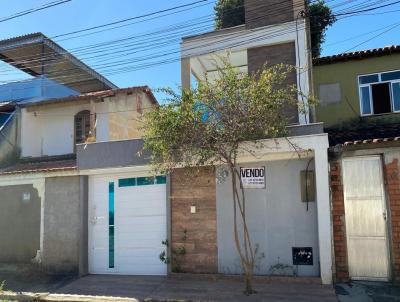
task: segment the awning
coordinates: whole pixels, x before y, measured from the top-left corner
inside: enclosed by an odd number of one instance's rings
[[[55,81],[82,93],[118,88],[118,87],[88,66],[50,39],[41,33],[30,34],[0,41],[0,60],[1,60],[33,76],[44,76]]]

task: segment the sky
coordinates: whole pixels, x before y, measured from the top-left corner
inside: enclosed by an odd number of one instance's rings
[[[55,38],[56,42],[93,68],[103,74],[119,87],[147,85],[152,88],[167,87],[177,87],[180,82],[180,64],[178,60],[168,64],[157,64],[146,69],[140,68],[138,64],[145,64],[149,62],[158,62],[167,59],[179,59],[179,41],[181,37],[199,32],[210,31],[213,27],[213,7],[216,0],[210,0],[189,9],[162,17],[149,17],[147,21],[139,23],[135,20],[115,25],[116,28],[92,34],[96,30]],[[51,37],[115,21],[194,2],[194,0],[73,0],[60,5],[7,21],[1,22],[2,18],[49,2],[52,0],[27,0],[21,1],[1,0],[2,8],[0,12],[0,40],[35,32],[41,32],[47,36]],[[400,44],[400,3],[360,15],[338,20],[327,32],[322,54],[324,56],[350,51]],[[11,81],[29,78],[26,74],[13,70],[5,64],[0,64],[0,81]],[[165,37],[165,33],[157,36],[149,36],[158,30],[165,30],[169,27],[178,25],[180,29],[173,37]],[[349,0],[327,0],[328,4],[338,11],[337,6]],[[114,44],[110,41],[130,37],[130,43]],[[397,22],[399,26],[385,33],[384,32]],[[97,43],[102,43],[105,50],[101,52],[101,47],[93,47]],[[352,0],[353,3],[362,3],[367,1],[361,0]],[[113,52],[113,45],[117,45],[115,49],[120,49],[119,53]],[[162,45],[153,44],[161,38]],[[389,0],[381,0],[376,3],[387,3]],[[153,56],[158,58],[142,61]],[[117,67],[107,65],[117,63]],[[91,48],[82,48],[91,44]],[[166,57],[161,55],[169,53]],[[379,37],[373,37],[381,33]]]

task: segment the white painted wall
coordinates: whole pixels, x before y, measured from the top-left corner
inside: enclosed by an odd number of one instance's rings
[[[218,31],[189,38],[183,40],[181,47],[181,58],[188,58],[189,63],[187,67],[182,64],[182,68],[189,67],[189,69],[197,74],[201,74],[206,68],[208,64],[204,64],[207,60],[212,63],[215,62],[215,56],[226,56],[226,52],[241,53],[249,48],[265,46],[291,42],[295,42],[296,48],[297,87],[301,88],[302,93],[306,95],[310,95],[309,60],[309,53],[307,45],[307,33],[305,25],[305,20],[299,19],[296,26],[296,21],[266,26],[253,29],[245,29],[244,26],[231,31]],[[305,110],[299,109],[299,124],[309,124],[308,100],[299,94],[298,101],[304,105]],[[233,57],[230,62],[235,66],[235,61],[239,60]],[[182,79],[182,83],[187,82],[188,79]],[[201,58],[201,65],[197,58]],[[183,72],[182,74],[188,75],[189,73]]]
[[[30,111],[26,108],[21,109],[21,141],[22,157],[28,157],[49,156],[66,154],[70,154],[74,152],[74,116],[79,112],[83,110],[91,110],[90,104],[69,102],[58,106],[52,105],[48,107],[42,107],[34,111]],[[114,97],[105,98],[103,102],[96,102],[94,105],[94,111],[96,115],[96,142],[104,142],[110,140],[109,122],[110,112],[119,113],[123,114],[127,112],[136,111],[136,94],[121,94]],[[147,94],[141,93],[144,111],[148,111],[152,103]],[[137,122],[131,118],[130,128],[136,127]]]
[[[316,202],[310,202],[308,212],[305,203],[301,201],[300,171],[306,169],[308,159],[294,159],[290,160],[268,161],[249,164],[240,164],[245,167],[256,166],[266,166],[266,189],[246,189],[247,200],[246,207],[248,225],[253,246],[259,245],[256,273],[261,275],[278,274],[290,274],[294,272],[300,276],[319,276],[319,256],[317,210]],[[217,184],[217,224],[219,273],[241,273],[240,261],[234,243],[233,230],[233,211],[231,182],[230,178],[221,184]],[[310,266],[292,266],[292,247],[313,247],[314,264]],[[277,269],[277,265],[287,265],[291,268]],[[274,272],[270,269],[275,266]],[[309,169],[314,169],[312,164]]]
[[[109,100],[108,99],[103,102],[99,103],[96,104],[96,141],[99,142],[104,142],[109,140],[109,108],[110,108],[109,104]]]
[[[83,110],[90,110],[89,104],[84,105],[63,106],[30,112],[29,113],[25,107],[21,111],[22,118],[21,131],[21,145],[22,157],[52,156],[55,155],[69,154],[74,152],[74,115]]]

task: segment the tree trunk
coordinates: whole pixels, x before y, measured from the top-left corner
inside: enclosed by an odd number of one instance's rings
[[[233,201],[234,219],[234,235],[235,243],[238,253],[240,257],[242,268],[244,272],[245,289],[244,294],[249,295],[255,293],[252,287],[253,276],[253,272],[255,265],[255,253],[252,245],[245,215],[245,196],[243,186],[241,182],[240,175],[236,168],[236,163],[232,163],[230,166],[230,170],[232,179]],[[243,246],[239,237],[238,226],[238,211],[243,225]],[[236,178],[239,177],[240,189],[238,187]],[[240,195],[242,198],[242,203],[240,200]],[[239,190],[241,190],[241,194],[239,194]]]

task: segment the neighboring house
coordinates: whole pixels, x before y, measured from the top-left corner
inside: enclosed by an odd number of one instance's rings
[[[105,272],[98,269],[97,257],[102,257],[105,267],[109,267],[108,252],[113,253],[112,241],[114,225],[112,221],[103,219],[111,210],[111,184],[101,182],[103,175],[117,173],[124,178],[135,179],[136,188],[144,191],[144,195],[136,196],[136,191],[128,198],[143,202],[133,207],[128,202],[124,204],[123,216],[126,220],[124,226],[116,224],[120,230],[125,226],[125,233],[120,232],[116,239],[121,245],[115,244],[117,252],[124,253],[128,263],[125,268],[128,273],[135,258],[143,267],[138,273],[157,273],[156,269],[147,269],[149,262],[140,257],[140,252],[124,244],[122,236],[142,236],[147,231],[131,227],[132,223],[150,225],[148,230],[166,230],[166,221],[153,227],[143,214],[148,208],[142,199],[162,195],[160,210],[165,204],[165,176],[148,180],[149,168],[142,168],[148,164],[148,154],[142,154],[141,127],[141,117],[145,111],[152,110],[158,103],[148,87],[118,88],[46,37],[39,33],[0,41],[0,59],[34,76],[33,80],[11,83],[0,86],[0,115],[6,116],[0,129],[0,161],[0,204],[2,208],[0,215],[0,263],[37,263],[45,271],[51,273],[72,273]],[[158,236],[148,247],[158,253],[165,234]],[[112,192],[117,202],[120,195],[125,192],[117,182]],[[138,163],[142,166],[139,173],[125,173]],[[158,264],[160,272],[165,269],[156,256],[150,264]],[[42,66],[38,66],[37,59],[29,59],[41,57],[44,51]],[[116,203],[116,211],[122,210],[122,204]],[[142,215],[136,211],[142,206]],[[105,251],[100,256],[96,251]],[[96,173],[102,176],[88,176]],[[150,202],[155,205],[156,199]]]
[[[331,225],[327,158],[328,138],[322,129],[322,124],[312,124],[307,103],[299,93],[299,101],[306,109],[306,113],[296,106],[287,109],[286,114],[292,124],[289,128],[291,145],[285,138],[264,141],[264,147],[257,151],[256,156],[240,157],[240,168],[265,168],[265,188],[246,189],[247,199],[246,211],[252,242],[258,246],[257,275],[286,275],[320,277],[323,283],[328,284],[332,281]],[[246,24],[186,38],[181,43],[182,87],[189,87],[191,78],[201,81],[217,77],[216,67],[221,61],[221,57],[228,61],[241,72],[257,72],[264,64],[271,65],[283,63],[298,67],[288,77],[287,84],[296,84],[304,94],[310,94],[310,83],[308,42],[310,38],[307,22],[298,15],[304,8],[304,1],[287,1],[280,11],[271,14],[270,9],[276,5],[276,1],[256,0],[244,0]],[[233,237],[232,194],[229,179],[222,183],[216,182],[215,168],[206,168],[193,180],[186,179],[185,171],[177,170],[171,175],[170,186],[171,229],[170,240],[173,250],[185,245],[187,253],[182,261],[182,270],[193,273],[210,273],[237,274],[242,272]],[[299,260],[299,254],[311,256],[306,260]],[[307,189],[313,196],[304,196]],[[298,146],[297,152],[293,146]]]
[[[399,166],[400,154],[400,45],[355,52],[314,59],[314,86],[320,102],[316,110],[316,120],[324,123],[326,132],[328,132],[331,146],[329,156],[331,168],[332,211],[336,273],[336,280],[341,281],[351,279],[394,281],[400,281],[400,170]]]

